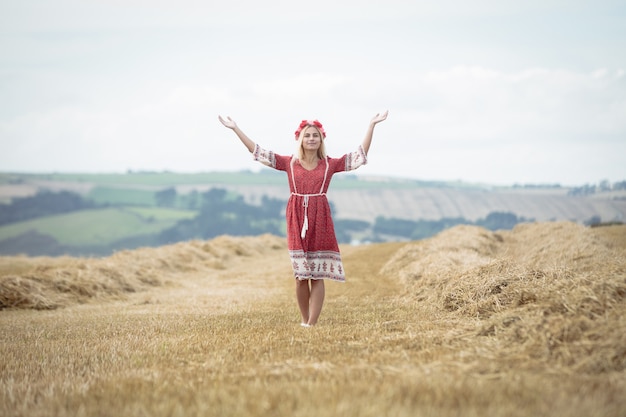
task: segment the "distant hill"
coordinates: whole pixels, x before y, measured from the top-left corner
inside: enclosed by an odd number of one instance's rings
[[[0,213],[0,254],[98,256],[105,256],[119,250],[197,239],[206,239],[223,234],[242,236],[268,233],[284,235],[284,206],[289,196],[286,175],[268,170],[257,172],[222,172],[187,174],[172,173],[82,174],[0,174]],[[571,221],[581,224],[622,223],[626,213],[626,191],[623,183],[568,188],[557,185],[534,185],[502,187],[458,182],[453,183],[376,177],[366,177],[344,174],[335,176],[328,194],[334,213],[337,236],[340,243],[374,242],[422,239],[458,224],[477,225],[491,230],[510,229],[517,223],[540,221]]]
[[[622,189],[616,191],[605,188],[583,195],[571,195],[574,187],[562,187],[558,185],[513,185],[507,187],[457,182],[425,181],[397,178],[365,177],[348,174],[341,174],[334,177],[328,196],[335,209],[337,218],[362,220],[371,222],[378,216],[415,220],[433,220],[452,217],[462,217],[469,220],[475,220],[495,211],[509,212],[521,217],[543,221],[565,220],[583,222],[595,217],[605,222],[622,221],[626,218],[626,190]],[[151,193],[173,186],[179,194],[187,194],[195,190],[200,192],[213,188],[223,188],[240,193],[249,203],[260,204],[263,196],[287,200],[289,196],[285,174],[267,170],[258,172],[245,171],[237,172],[216,172],[189,174],[165,172],[143,172],[119,174],[0,174],[0,202],[19,196],[31,195],[42,189],[57,191],[68,190],[87,195],[97,189],[129,190],[137,199],[143,193]]]
[[[472,221],[484,217],[491,212],[497,211],[513,213],[518,216],[539,221],[559,221],[564,220],[582,223],[596,216],[603,221],[624,221],[626,217],[626,198],[620,194],[600,194],[589,196],[569,196],[567,188],[539,188],[531,189],[508,187],[470,187],[406,185],[378,183],[377,187],[359,189],[355,188],[331,187],[328,197],[335,208],[337,218],[354,219],[371,222],[378,216],[392,217],[414,220],[435,220],[452,217],[462,217]],[[273,185],[264,186],[226,185],[226,187],[243,195],[252,202],[257,202],[265,194],[279,199],[287,194],[284,187]]]

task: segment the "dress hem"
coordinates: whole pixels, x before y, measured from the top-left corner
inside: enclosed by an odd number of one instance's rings
[[[347,280],[343,279],[328,277],[300,277],[296,276],[293,278],[300,281],[311,280],[316,280],[314,281],[323,280],[327,280],[340,283],[345,283],[346,281]]]

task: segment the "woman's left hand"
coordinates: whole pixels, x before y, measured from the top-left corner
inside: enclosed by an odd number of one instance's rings
[[[388,110],[381,114],[381,113],[376,114],[371,120],[371,124],[375,124],[374,125],[385,120],[386,120],[388,114]]]

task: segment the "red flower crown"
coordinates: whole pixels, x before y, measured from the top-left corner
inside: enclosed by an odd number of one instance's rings
[[[298,138],[303,128],[307,127],[308,126],[313,126],[317,128],[320,132],[322,135],[323,140],[326,136],[323,126],[318,120],[302,120],[298,128],[295,132],[295,140],[298,140]]]

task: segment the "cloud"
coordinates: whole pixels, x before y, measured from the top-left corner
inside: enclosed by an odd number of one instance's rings
[[[377,129],[371,166],[363,171],[370,174],[421,177],[488,182],[501,181],[563,182],[576,173],[565,164],[562,173],[546,168],[537,169],[538,164],[551,165],[566,154],[574,164],[582,164],[589,155],[611,156],[610,150],[623,140],[626,129],[626,83],[621,70],[602,69],[587,73],[564,70],[534,69],[508,73],[488,68],[460,66],[444,70],[419,73],[397,73],[381,81],[377,74],[363,74],[354,78],[348,74],[302,73],[290,78],[266,78],[248,81],[235,87],[220,84],[219,80],[200,78],[150,91],[148,86],[100,106],[71,105],[26,115],[0,125],[0,134],[12,141],[3,143],[2,166],[30,170],[97,169],[195,170],[251,168],[244,151],[234,136],[216,121],[217,114],[232,115],[254,139],[278,152],[291,153],[291,133],[300,118],[316,117],[324,122],[329,132],[329,149],[336,154],[351,150],[360,142],[370,117],[375,113],[390,108],[390,119]],[[217,144],[230,156],[228,160],[214,150]],[[498,167],[502,174],[494,177],[493,168]],[[606,174],[619,175],[617,168]],[[76,154],[86,159],[77,162]]]
[[[0,104],[0,165],[3,170],[177,170],[236,169],[253,167],[238,139],[217,122],[217,114],[232,115],[253,139],[279,152],[292,153],[292,132],[301,118],[320,118],[329,133],[328,150],[335,155],[351,150],[361,141],[372,114],[389,108],[390,118],[377,129],[370,162],[363,173],[489,182],[496,171],[498,181],[579,182],[583,176],[619,180],[624,178],[626,121],[626,79],[621,51],[626,47],[623,6],[613,1],[527,1],[421,2],[393,0],[366,7],[357,1],[338,2],[324,0],[305,7],[288,1],[256,2],[241,0],[216,4],[195,0],[62,1],[27,0],[0,5],[0,93],[4,99]],[[597,155],[603,163],[588,164],[589,155]]]
[[[394,90],[400,95],[402,89],[410,93],[402,95],[406,105],[411,106],[411,96],[416,95],[414,109],[428,129],[437,131],[440,138],[451,140],[465,136],[499,139],[516,138],[533,133],[544,140],[546,134],[553,134],[555,139],[591,134],[618,134],[626,132],[626,119],[620,116],[626,113],[626,84],[619,75],[619,70],[603,70],[604,76],[599,77],[598,72],[584,73],[565,70],[533,69],[509,73],[478,67],[462,67],[442,71],[394,78]]]

